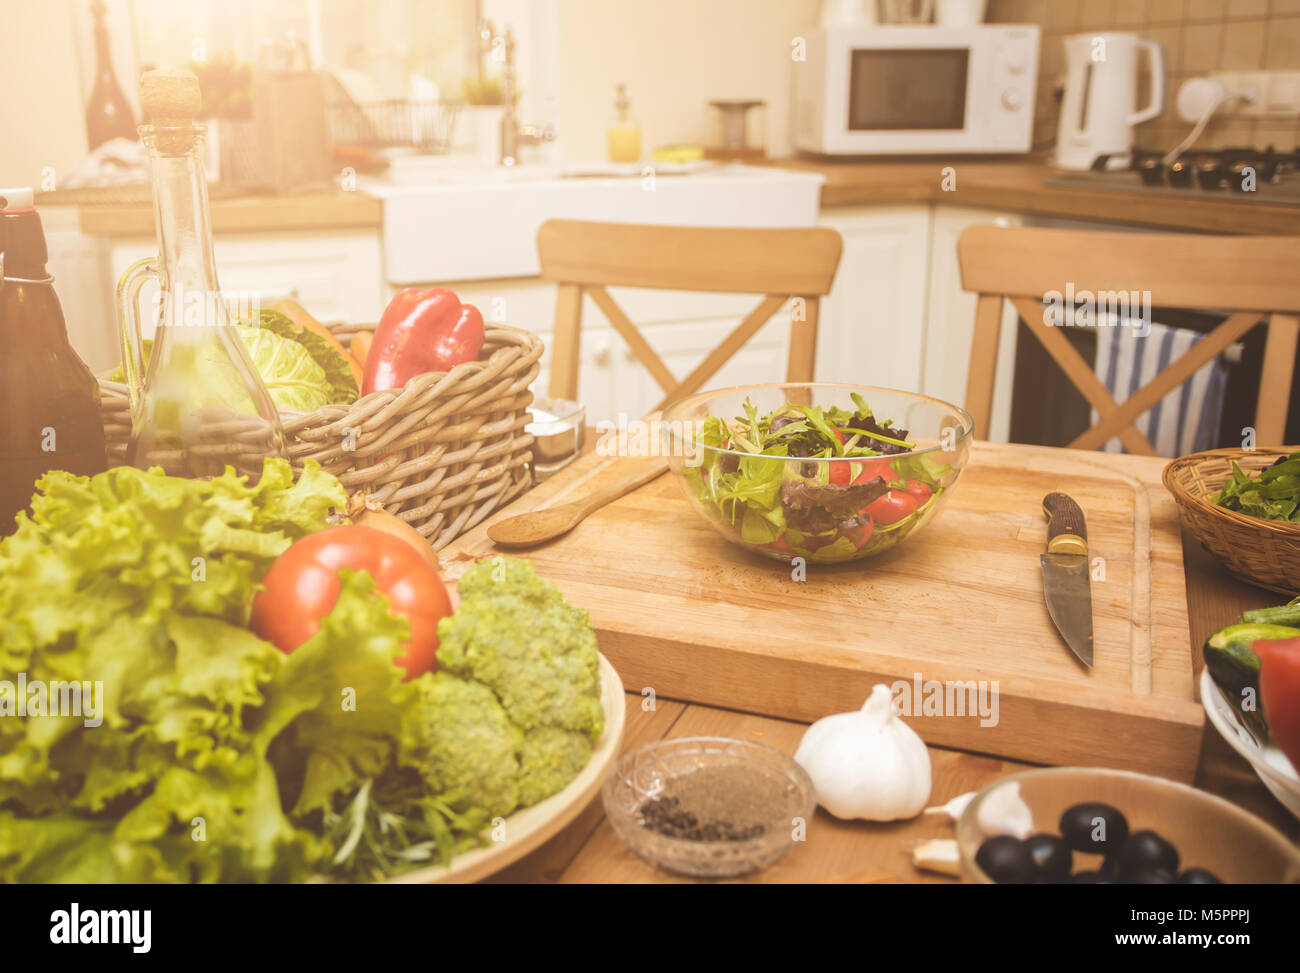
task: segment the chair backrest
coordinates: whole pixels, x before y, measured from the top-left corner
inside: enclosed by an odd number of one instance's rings
[[[1300,238],[1125,233],[979,225],[964,230],[957,245],[963,289],[979,293],[965,402],[979,436],[988,435],[1003,299],[1008,299],[1034,335],[1100,416],[1100,421],[1069,444],[1073,448],[1096,449],[1117,435],[1130,452],[1154,455],[1156,451],[1132,422],[1262,321],[1269,324],[1255,419],[1257,444],[1281,444],[1284,437],[1300,323]],[[1122,403],[1117,403],[1098,376],[1047,314],[1042,302],[1046,297],[1086,293],[1093,295],[1135,295],[1149,307],[1229,311],[1234,313]]]
[[[814,369],[820,297],[830,291],[843,248],[839,233],[829,228],[753,229],[621,224],[552,219],[539,227],[538,244],[542,278],[558,284],[549,394],[570,400],[577,396],[583,295],[589,295],[665,392],[657,408],[700,389],[790,297],[800,301],[792,326],[787,364],[787,381],[812,381]],[[690,374],[679,381],[607,291],[608,286],[694,291],[763,294],[763,299]]]

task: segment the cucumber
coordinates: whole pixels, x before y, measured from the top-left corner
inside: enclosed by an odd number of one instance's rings
[[[1245,611],[1239,619],[1239,623],[1259,623],[1286,626],[1300,626],[1300,596],[1285,605],[1269,608]]]
[[[1260,661],[1251,647],[1255,640],[1300,638],[1300,628],[1274,624],[1240,623],[1222,629],[1211,636],[1203,646],[1203,657],[1213,680],[1223,693],[1226,699],[1236,707],[1244,725],[1262,742],[1267,740],[1268,732],[1259,697],[1259,677]]]

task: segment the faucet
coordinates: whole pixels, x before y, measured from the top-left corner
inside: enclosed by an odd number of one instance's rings
[[[556,140],[556,131],[552,125],[539,126],[519,124],[516,115],[516,104],[518,87],[515,62],[515,42],[512,29],[507,27],[504,36],[504,48],[505,58],[502,79],[502,114],[499,165],[510,167],[518,164],[518,151],[520,146],[535,145]]]

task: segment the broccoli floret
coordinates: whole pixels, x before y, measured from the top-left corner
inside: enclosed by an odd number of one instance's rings
[[[519,800],[520,806],[529,806],[561,790],[574,779],[591,758],[592,748],[591,741],[583,733],[552,727],[540,727],[527,734],[520,752]]]
[[[405,750],[404,761],[420,768],[432,792],[440,795],[459,812],[480,807],[493,816],[509,814],[519,803],[520,768],[518,758],[524,739],[489,687],[441,671],[417,681],[421,695],[420,704],[413,708],[403,732]]]
[[[527,733],[541,726],[581,732],[594,742],[603,732],[604,716],[600,701],[599,665],[595,635],[586,612],[566,603],[557,587],[541,580],[527,561],[503,557],[482,560],[466,572],[457,583],[462,602],[456,612],[438,622],[440,669],[491,687],[513,723]]]

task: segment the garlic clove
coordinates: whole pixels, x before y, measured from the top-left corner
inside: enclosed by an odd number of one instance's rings
[[[912,853],[913,865],[918,869],[958,877],[961,873],[958,843],[955,839],[930,839],[915,846]]]
[[[1014,781],[995,788],[981,801],[975,818],[984,836],[1009,835],[1023,839],[1035,832],[1032,812],[1021,796],[1019,781]]]
[[[953,821],[958,820],[977,793],[973,791],[956,796],[943,805],[938,805],[925,808],[923,813],[927,815],[945,815]]]

